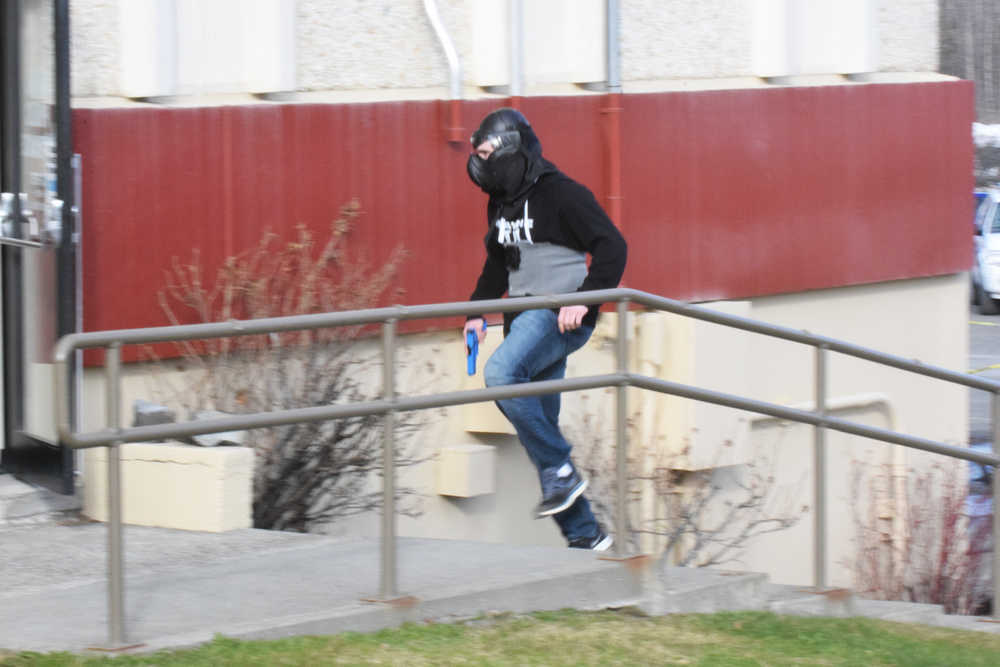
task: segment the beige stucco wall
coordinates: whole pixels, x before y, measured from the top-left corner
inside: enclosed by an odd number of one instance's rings
[[[966,370],[968,346],[966,284],[962,275],[775,297],[754,301],[754,316],[778,324],[800,328],[960,371]],[[840,406],[837,416],[961,446],[967,441],[968,389],[831,353],[829,363],[828,403]],[[850,561],[853,555],[852,504],[850,481],[852,461],[892,464],[897,470],[920,469],[941,457],[836,432],[827,432],[828,497],[828,581],[834,586],[851,586]],[[761,394],[779,403],[806,404],[812,403],[812,351],[794,346],[780,356],[775,342],[761,339],[754,344],[750,371]],[[752,421],[755,444],[774,452],[782,478],[789,484],[802,482],[801,504],[812,506],[812,429],[799,425],[779,425],[769,420]],[[752,570],[765,563],[774,580],[789,583],[810,583],[812,574],[812,515],[792,529],[769,540],[761,539],[747,553],[744,561]]]
[[[448,89],[447,61],[429,23],[420,0],[361,2],[350,0],[297,0],[294,10],[296,91],[371,91],[398,97],[445,97]],[[625,0],[620,3],[622,78],[627,92],[634,83],[670,80],[716,80],[717,86],[744,85],[755,77],[752,66],[754,1],[750,0]],[[120,97],[123,66],[120,49],[122,32],[118,0],[75,0],[71,5],[72,43],[72,91],[82,105],[84,98]],[[934,72],[938,66],[938,13],[936,0],[887,0],[877,4],[878,70],[884,72]],[[496,58],[506,59],[507,24],[483,27],[484,22],[494,23],[496,4],[479,0],[438,0],[439,13],[454,43],[462,66],[466,97],[484,94],[477,86],[477,45],[491,40],[502,46]],[[526,94],[560,92],[558,82],[533,81],[528,77]],[[585,1],[594,22],[603,23],[603,3],[593,0],[574,0],[576,8]],[[551,40],[559,32],[548,30]],[[575,48],[567,43],[564,54]]]
[[[939,0],[884,0],[878,3],[879,61],[881,71],[939,71]]]
[[[563,544],[553,521],[531,519],[531,510],[539,496],[537,476],[520,445],[491,405],[455,407],[421,414],[421,428],[407,445],[430,457],[426,463],[401,470],[401,483],[419,491],[423,513],[419,518],[399,517],[399,534],[522,544]],[[717,307],[768,322],[822,334],[961,371],[967,359],[967,276],[955,275],[753,299]],[[705,324],[651,324],[650,315],[630,315],[631,365],[640,372],[809,410],[814,394],[812,348],[745,333],[710,331]],[[638,415],[632,441],[678,450],[686,443],[696,444],[700,461],[713,461],[712,444],[724,438],[739,453],[723,462],[737,465],[751,456],[773,460],[781,510],[812,505],[812,428],[674,398],[631,391],[630,411]],[[968,400],[966,390],[831,353],[829,361],[828,405],[839,416],[955,444],[964,443],[967,429]],[[852,436],[828,433],[829,584],[850,586],[851,529],[850,468],[853,460],[920,468],[936,458]],[[428,393],[475,386],[482,376],[466,377],[462,343],[457,331],[403,336],[398,384],[403,392]],[[811,584],[812,515],[808,513],[794,529],[760,538],[731,566],[768,572],[776,582]],[[597,455],[609,457],[614,419],[614,389],[605,389],[564,395],[562,422],[580,457],[598,445]],[[436,494],[437,454],[440,449],[468,445],[493,446],[493,477],[485,486],[472,479],[472,486],[488,492],[465,498]],[[615,315],[605,315],[589,345],[571,358],[569,375],[591,375],[613,370],[616,338]],[[160,384],[150,379],[148,366],[127,366],[122,410],[128,416],[133,398],[167,400]],[[104,412],[102,379],[97,370],[89,370],[84,381],[86,429],[99,429]],[[380,528],[377,514],[348,519],[328,528],[331,533],[376,536]],[[610,507],[614,500],[595,482],[596,500]],[[483,459],[475,459],[473,476],[483,476]],[[487,340],[495,346],[500,336],[494,327]],[[654,512],[656,503],[646,498],[643,511]],[[644,550],[656,549],[656,542],[645,540]],[[371,369],[375,387],[380,370]],[[659,362],[653,357],[659,339]],[[678,346],[690,353],[674,355]],[[670,419],[648,417],[669,414]]]

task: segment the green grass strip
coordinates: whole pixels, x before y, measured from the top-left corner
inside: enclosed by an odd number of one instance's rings
[[[0,653],[2,667],[102,665],[203,665],[207,666],[284,665],[695,665],[717,666],[792,665],[878,665],[990,667],[1000,666],[1000,635],[854,618],[844,619],[789,617],[757,612],[649,617],[628,610],[595,612],[566,611],[519,615],[501,615],[452,624],[414,624],[367,634],[351,633],[318,637],[300,637],[275,641],[239,641],[221,637],[197,649],[108,658],[60,653]]]

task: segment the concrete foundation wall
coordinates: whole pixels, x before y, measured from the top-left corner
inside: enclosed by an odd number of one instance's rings
[[[406,536],[472,539],[500,543],[562,545],[555,523],[530,518],[539,495],[537,476],[520,445],[492,404],[425,412],[410,446],[428,457],[427,462],[400,470],[401,483],[420,493],[421,517],[398,519],[399,533]],[[772,461],[777,484],[774,512],[805,511],[801,521],[792,529],[760,538],[731,566],[766,572],[779,583],[810,584],[812,568],[812,429],[722,408],[711,408],[680,399],[632,391],[629,408],[649,419],[637,419],[631,447],[651,446],[673,456],[693,442],[698,447],[689,469],[716,463],[738,466],[754,457]],[[963,369],[967,356],[967,275],[955,275],[752,299],[735,305],[715,305],[757,319],[830,336],[953,369]],[[632,368],[672,380],[747,395],[763,400],[810,409],[814,394],[813,349],[752,334],[709,331],[704,324],[652,326],[648,315],[630,314]],[[828,394],[830,409],[840,416],[951,443],[964,443],[967,427],[968,399],[965,389],[830,354]],[[828,434],[828,584],[849,586],[852,547],[850,472],[852,461],[920,468],[936,458],[852,436]],[[470,387],[481,381],[481,373],[468,377],[458,331],[404,336],[400,352],[399,391],[425,393]],[[562,424],[582,464],[613,460],[614,389],[564,395]],[[611,372],[615,363],[616,323],[614,314],[604,314],[591,342],[571,359],[569,376]],[[143,365],[127,365],[122,409],[128,415],[134,398],[168,399]],[[85,429],[100,429],[104,394],[99,370],[91,369],[85,377]],[[380,532],[377,514],[352,517],[327,528],[333,534],[375,536]],[[609,528],[615,500],[608,490],[609,475],[594,480],[593,501]],[[438,495],[441,464],[459,478],[446,495]],[[656,515],[658,504],[647,495],[633,516],[641,521]],[[645,551],[656,550],[662,542],[647,539],[640,544]],[[670,356],[671,349],[685,344],[692,354]],[[501,333],[493,327],[486,342],[496,345]],[[739,454],[712,454],[713,441],[725,438],[714,447]],[[660,340],[661,352],[653,353],[652,333]],[[698,340],[713,343],[699,352]],[[447,448],[446,462],[438,455]]]

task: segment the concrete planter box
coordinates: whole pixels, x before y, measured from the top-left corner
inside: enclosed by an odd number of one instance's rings
[[[218,532],[252,527],[252,495],[253,451],[246,447],[221,447],[207,448],[177,443],[136,443],[121,445],[122,505],[123,521],[128,524],[201,531]],[[108,521],[107,486],[107,447],[87,449],[84,456],[85,485],[83,495],[83,514],[98,521]]]

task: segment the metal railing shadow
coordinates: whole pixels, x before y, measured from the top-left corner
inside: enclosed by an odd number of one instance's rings
[[[109,640],[113,646],[124,643],[124,599],[121,512],[120,444],[359,416],[383,415],[383,493],[380,598],[389,601],[397,596],[394,450],[395,446],[395,413],[534,395],[607,387],[616,387],[616,534],[622,537],[626,532],[627,388],[635,387],[762,414],[814,426],[814,588],[826,588],[826,543],[825,430],[829,429],[987,465],[1000,464],[1000,383],[811,333],[726,314],[633,289],[621,288],[561,295],[394,307],[251,320],[71,334],[62,338],[55,347],[58,429],[62,444],[73,448],[108,447]],[[120,424],[121,345],[216,338],[374,324],[382,324],[383,383],[381,399],[247,414],[188,422],[123,428]],[[416,396],[398,396],[395,387],[396,328],[399,321],[616,302],[618,321],[616,373]],[[632,304],[807,345],[815,348],[815,411],[803,410],[637,374],[628,371],[627,312]],[[993,453],[986,453],[828,416],[826,408],[827,358],[830,351],[992,393]],[[69,420],[72,391],[69,372],[77,350],[105,347],[107,429],[86,433],[75,432]],[[1000,513],[993,512],[993,535],[1000,535]],[[1000,573],[1000,549],[994,549],[993,573]],[[1000,599],[1000,576],[993,576],[994,600]],[[624,556],[626,539],[616,539],[617,555]],[[996,498],[997,476],[993,475],[993,493]]]

